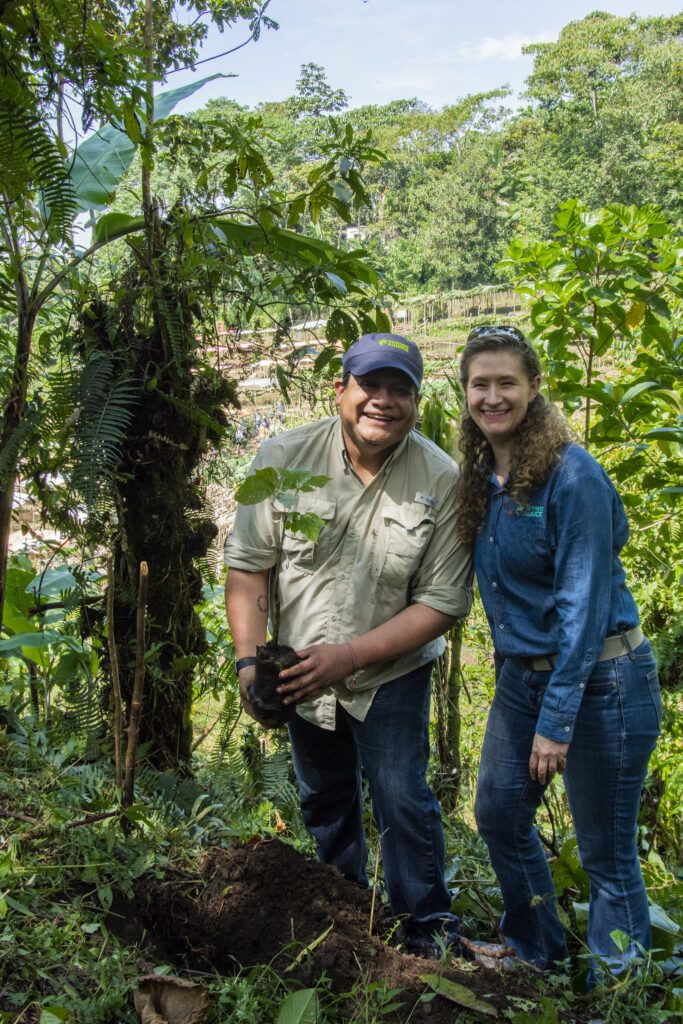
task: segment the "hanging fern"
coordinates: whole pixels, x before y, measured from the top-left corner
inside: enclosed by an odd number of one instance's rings
[[[42,123],[28,101],[29,97],[19,84],[3,77],[0,83],[0,166],[3,170],[3,187],[10,201],[25,196],[27,192],[35,192],[38,198],[37,205],[41,218],[50,238],[54,240],[69,240],[72,224],[77,212],[77,204],[61,152],[54,137]]]
[[[178,368],[182,367],[185,354],[185,342],[187,330],[183,322],[183,310],[179,303],[172,308],[163,293],[157,299],[159,318],[170,347],[170,355],[174,364]]]
[[[99,351],[93,354],[84,368],[78,384],[78,418],[75,424],[75,463],[71,482],[81,495],[89,511],[96,516],[111,507],[110,485],[121,459],[126,436],[140,399],[140,383],[125,376],[116,376],[114,359],[110,353]]]
[[[4,485],[8,477],[13,476],[21,453],[26,447],[31,438],[35,436],[37,426],[41,418],[37,406],[32,405],[28,406],[25,418],[19,424],[0,453],[0,486]]]
[[[195,403],[183,400],[171,394],[167,394],[160,390],[156,392],[161,399],[180,413],[189,421],[205,428],[213,433],[216,437],[221,438],[225,435],[226,428],[223,424],[208,414],[200,407]]]
[[[291,766],[289,753],[288,749],[282,749],[264,758],[261,774],[263,795],[278,807],[283,808],[298,807],[298,793],[291,780]]]
[[[64,707],[62,723],[72,735],[86,738],[86,756],[90,753],[97,754],[98,742],[101,737],[103,721],[101,700],[102,694],[102,684],[91,678],[83,679],[74,670],[61,686],[61,701]]]

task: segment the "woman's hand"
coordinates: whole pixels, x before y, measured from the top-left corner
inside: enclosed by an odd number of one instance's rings
[[[277,687],[277,692],[282,695],[284,705],[310,699],[322,690],[354,674],[357,669],[357,664],[350,643],[316,645],[297,651],[301,661],[297,664],[282,671],[279,676],[282,684]]]
[[[570,744],[558,743],[535,733],[529,763],[529,770],[531,778],[543,785],[550,782],[556,772],[563,772],[565,765]]]

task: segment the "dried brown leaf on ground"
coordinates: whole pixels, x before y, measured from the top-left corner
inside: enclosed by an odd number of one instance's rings
[[[204,986],[177,977],[152,975],[139,978],[138,988],[134,993],[134,1005],[142,1024],[201,1024],[208,1004],[208,995]]]

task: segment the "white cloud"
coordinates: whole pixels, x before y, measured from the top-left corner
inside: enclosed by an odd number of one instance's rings
[[[517,33],[512,33],[499,38],[488,36],[482,37],[476,41],[463,43],[458,47],[457,52],[458,57],[466,60],[479,61],[495,59],[513,61],[523,58],[522,48],[532,43],[551,41],[554,37],[545,33],[532,36],[528,36]]]

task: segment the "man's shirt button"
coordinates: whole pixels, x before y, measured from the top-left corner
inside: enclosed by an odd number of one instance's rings
[[[503,630],[505,627],[506,626],[502,623],[499,624],[499,629]]]

